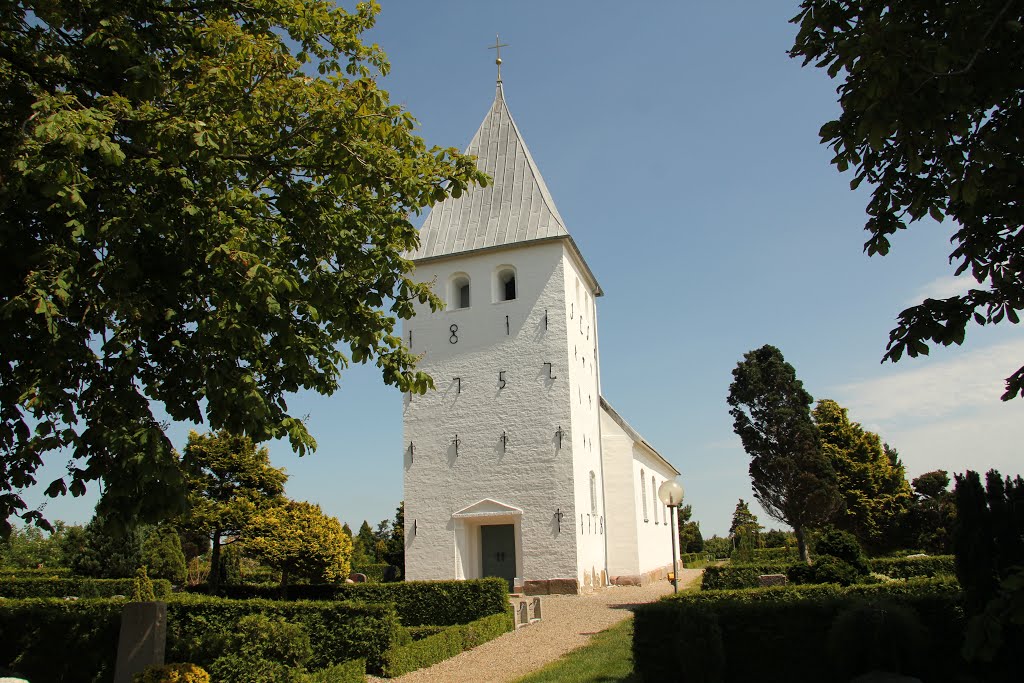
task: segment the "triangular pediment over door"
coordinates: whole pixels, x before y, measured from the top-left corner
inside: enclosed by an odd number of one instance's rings
[[[491,499],[483,499],[452,514],[453,519],[481,518],[514,515],[520,516],[524,513],[522,509]]]

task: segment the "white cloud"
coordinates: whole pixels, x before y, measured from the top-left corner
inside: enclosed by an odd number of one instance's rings
[[[993,466],[1005,474],[1024,473],[1024,452],[1021,447],[1021,426],[1024,422],[1024,400],[1000,401],[1004,378],[1019,367],[1024,357],[1024,339],[967,351],[959,351],[950,358],[914,360],[910,370],[891,370],[894,366],[886,365],[886,376],[840,386],[830,395],[849,410],[851,419],[878,433],[899,451],[910,476],[940,468],[959,473],[969,468],[983,471]]]
[[[913,295],[904,302],[905,307],[917,305],[928,298],[937,299],[945,299],[964,293],[977,283],[973,278],[964,276],[945,275],[937,278],[920,287]]]

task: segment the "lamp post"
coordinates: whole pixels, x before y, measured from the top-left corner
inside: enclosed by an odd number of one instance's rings
[[[670,529],[672,540],[673,572],[673,578],[674,592],[678,594],[678,554],[676,551],[676,538],[678,531],[678,508],[682,503],[684,492],[682,486],[674,480],[667,480],[659,486],[658,495],[660,501],[670,509],[670,515],[675,514],[675,524],[670,524]]]

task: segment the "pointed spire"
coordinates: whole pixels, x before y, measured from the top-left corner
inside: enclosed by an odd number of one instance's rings
[[[465,153],[477,156],[477,166],[493,179],[487,187],[472,186],[459,198],[449,197],[433,207],[420,231],[420,248],[408,256],[414,260],[569,235],[551,195],[506,105],[502,84],[499,78],[494,101]]]

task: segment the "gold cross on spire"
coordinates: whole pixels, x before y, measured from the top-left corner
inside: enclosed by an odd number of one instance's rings
[[[495,62],[497,66],[497,82],[500,83],[502,82],[500,69],[502,62],[500,55],[500,48],[509,46],[506,44],[501,44],[499,38],[497,33],[495,45],[489,47],[488,49],[496,49],[496,57]]]

